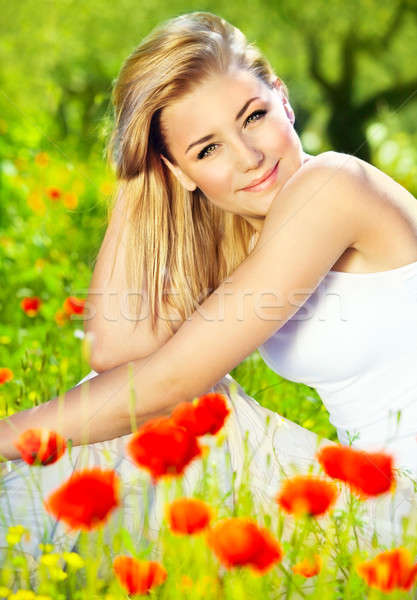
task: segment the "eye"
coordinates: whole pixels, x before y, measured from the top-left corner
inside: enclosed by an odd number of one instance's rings
[[[246,119],[245,124],[254,122],[249,120],[256,116],[259,117],[254,120],[257,121],[264,117],[267,112],[266,110],[259,110],[255,111]],[[199,160],[203,159],[207,156],[213,153],[207,151],[212,147],[216,146],[216,144],[211,144],[207,146],[196,156]]]
[[[212,147],[216,145],[217,144],[211,144],[207,146],[197,155],[198,157],[198,159],[202,159],[206,156],[212,153],[207,153],[207,150]]]
[[[254,112],[246,119],[245,124],[249,122],[253,122],[248,120],[252,118],[252,117],[258,115],[259,117],[258,119],[255,119],[256,121],[260,119],[259,118],[263,118],[263,116],[268,112],[265,110],[258,110]]]

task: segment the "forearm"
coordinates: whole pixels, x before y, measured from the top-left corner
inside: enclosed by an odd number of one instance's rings
[[[161,369],[161,363],[152,359],[151,355],[101,373],[88,381],[41,405],[16,413],[5,419],[0,420],[0,456],[10,461],[21,457],[13,443],[25,429],[43,427],[59,432],[66,440],[71,439],[74,446],[99,442],[129,434],[151,417],[168,413],[179,400],[176,396],[167,370]]]

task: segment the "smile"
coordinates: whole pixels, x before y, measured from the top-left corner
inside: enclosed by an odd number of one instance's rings
[[[244,188],[240,191],[246,191],[255,192],[262,191],[266,189],[273,184],[276,180],[278,172],[278,166],[280,161],[278,161],[270,173],[260,182],[255,185],[249,186]]]

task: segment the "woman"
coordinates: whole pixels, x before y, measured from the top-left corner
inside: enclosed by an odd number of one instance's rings
[[[258,348],[269,366],[287,378],[316,386],[344,443],[368,449],[385,448],[394,454],[397,466],[417,474],[417,373],[414,367],[417,327],[417,214],[414,198],[387,175],[353,156],[330,152],[313,157],[304,152],[297,134],[287,89],[255,46],[248,44],[241,32],[217,16],[202,12],[183,15],[158,26],[136,49],[122,67],[114,91],[116,123],[108,154],[114,159],[119,184],[113,213],[97,260],[86,305],[86,330],[93,340],[91,364],[94,370],[60,402],[58,398],[0,422],[0,453],[9,460],[10,473],[2,482],[15,500],[8,516],[21,523],[25,517],[18,498],[26,498],[23,482],[29,469],[19,461],[13,441],[22,430],[41,426],[56,430],[74,442],[73,454],[41,471],[43,497],[57,485],[58,476],[84,464],[110,464],[119,471],[123,482],[138,471],[123,454],[134,416],[138,425],[156,415],[169,413],[177,403],[216,389],[226,394],[233,408],[224,444],[214,456],[225,490],[232,485],[232,471],[242,474],[244,438],[248,431],[250,449],[257,449],[250,471],[253,493],[265,501],[276,494],[282,472],[294,464],[301,471],[316,463],[317,436],[259,406],[234,383],[228,372]],[[41,530],[57,545],[60,525],[50,522]],[[187,473],[190,491],[198,480],[198,465]],[[401,497],[398,514],[406,514],[410,504]],[[138,489],[133,488],[131,505],[137,504]],[[63,546],[71,545],[62,528]],[[155,509],[155,530],[161,514]],[[131,390],[136,401],[131,415]],[[396,410],[405,415],[398,423]]]

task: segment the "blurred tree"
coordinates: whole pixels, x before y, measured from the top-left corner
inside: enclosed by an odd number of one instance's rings
[[[400,112],[406,127],[416,127],[417,100],[417,0],[312,0],[308,3],[292,0],[253,0],[237,4],[216,0],[171,0],[168,7],[162,0],[139,4],[134,0],[119,0],[118,4],[103,0],[63,0],[58,3],[53,0],[20,0],[19,3],[4,3],[0,18],[0,109],[4,119],[19,122],[21,136],[37,145],[42,135],[69,154],[69,147],[86,159],[93,152],[102,153],[112,121],[110,96],[113,83],[124,60],[155,25],[176,15],[195,10],[206,10],[222,16],[238,27],[260,47],[290,89],[290,97],[296,113],[296,126],[300,133],[310,120],[320,114],[325,115],[320,125],[323,129],[326,147],[357,155],[369,161],[370,151],[365,133],[368,124],[378,119],[381,109]]]
[[[305,57],[305,70],[307,75],[319,88],[328,108],[326,131],[333,150],[354,154],[366,160],[370,161],[370,149],[364,132],[370,120],[376,120],[380,107],[389,108],[396,111],[417,100],[417,0],[359,0],[337,1],[319,0],[301,5],[291,0],[282,0],[277,6],[280,23],[285,24],[291,48],[302,47]]]

